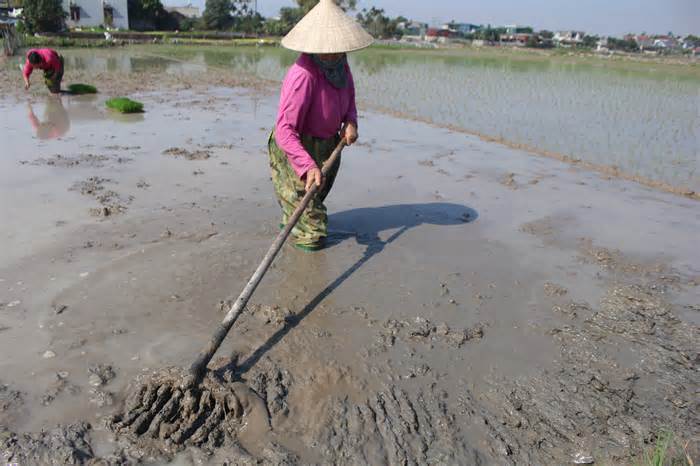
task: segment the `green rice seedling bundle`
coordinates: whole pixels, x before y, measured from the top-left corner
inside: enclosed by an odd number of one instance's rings
[[[97,88],[91,85],[79,83],[74,84],[70,84],[68,87],[68,92],[74,95],[97,94]]]
[[[126,97],[117,97],[107,100],[105,104],[109,108],[115,110],[121,113],[143,113],[143,104],[139,102],[130,99]]]

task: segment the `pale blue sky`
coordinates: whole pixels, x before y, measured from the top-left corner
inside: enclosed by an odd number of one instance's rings
[[[452,20],[481,24],[520,24],[531,25],[538,29],[579,29],[594,33],[621,35],[628,32],[666,33],[672,31],[677,34],[693,33],[700,36],[700,0],[432,0],[428,1],[406,0],[358,0],[360,8],[374,6],[384,8],[392,17],[401,14],[410,18],[431,23]],[[293,5],[293,0],[258,0],[258,7],[263,16],[275,16],[281,6]],[[189,1],[165,0],[166,4],[181,4]],[[204,0],[192,0],[193,4],[204,5]]]

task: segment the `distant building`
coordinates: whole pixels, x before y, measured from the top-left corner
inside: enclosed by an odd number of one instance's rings
[[[642,51],[649,49],[654,49],[654,40],[651,36],[644,34],[639,35],[627,35],[623,38],[626,40],[635,42]]]
[[[602,37],[597,41],[596,46],[596,52],[602,53],[606,53],[610,51],[609,48],[608,37]]]
[[[402,34],[402,39],[409,41],[413,40],[416,41],[422,41],[425,37],[428,30],[429,29],[428,24],[412,21],[408,22],[403,22],[398,24],[397,28]]]
[[[558,31],[554,34],[553,39],[554,43],[560,46],[571,46],[583,44],[583,40],[586,34],[582,31]]]
[[[63,8],[67,13],[66,23],[69,28],[96,27],[102,26],[107,28],[122,29],[129,29],[128,8],[127,0],[63,0]]]
[[[508,25],[504,27],[505,29],[505,33],[500,35],[499,40],[503,42],[518,46],[525,46],[532,36],[534,37],[533,29],[528,26]]]
[[[199,7],[193,6],[192,4],[188,4],[183,6],[166,6],[165,10],[171,13],[176,13],[186,18],[199,18],[201,15]]]
[[[425,35],[425,40],[429,42],[436,42],[445,43],[456,37],[456,33],[446,29],[429,28]]]
[[[644,34],[638,35],[627,35],[624,39],[634,41],[639,46],[640,50],[645,51],[652,50],[650,51],[669,50],[676,49],[681,47],[680,41],[672,36],[652,36]]]
[[[503,28],[505,28],[505,35],[510,36],[514,36],[517,34],[524,34],[533,33],[533,28],[528,26],[514,25],[507,25]]]
[[[479,30],[481,26],[469,23],[460,23],[450,22],[452,23],[447,23],[442,26],[442,29],[451,31],[460,35],[467,35]]]
[[[660,50],[670,50],[675,49],[680,47],[680,43],[675,37],[669,36],[658,36],[653,39],[653,47]]]

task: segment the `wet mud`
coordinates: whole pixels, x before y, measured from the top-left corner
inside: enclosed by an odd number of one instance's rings
[[[103,76],[105,92],[136,93],[149,105],[148,121],[94,123],[98,141],[68,140],[25,146],[11,166],[34,185],[23,194],[32,204],[6,190],[3,214],[17,227],[0,232],[10,247],[0,252],[0,351],[15,356],[0,361],[0,459],[21,464],[440,464],[635,464],[666,429],[697,459],[698,291],[697,253],[689,244],[698,228],[694,200],[661,194],[629,184],[616,185],[564,165],[426,125],[369,113],[366,142],[349,149],[336,193],[329,201],[331,240],[327,251],[310,256],[286,247],[229,336],[201,386],[187,386],[182,369],[211,333],[276,233],[279,212],[271,190],[264,146],[276,108],[275,96],[232,94],[228,87],[242,82],[214,72],[198,76],[138,72]],[[159,139],[152,128],[169,134]],[[106,144],[102,135],[117,135]],[[0,88],[14,92],[2,79]]]
[[[182,148],[170,148],[163,151],[163,154],[175,157],[181,157],[187,160],[206,160],[210,158],[212,154],[211,150],[206,149],[190,151],[186,149]]]
[[[79,423],[66,426],[58,426],[52,429],[34,434],[19,434],[9,431],[0,424],[0,446],[3,460],[10,464],[72,465],[95,464],[105,464],[95,461],[94,453],[90,444],[90,435],[91,426],[87,423]]]
[[[646,266],[626,260],[621,253],[592,245],[591,240],[583,240],[581,255],[613,273],[615,285],[608,289],[597,308],[574,302],[552,308],[570,319],[569,324],[547,330],[560,347],[558,363],[535,377],[512,380],[492,379],[490,389],[478,395],[466,389],[460,396],[460,408],[467,417],[483,422],[489,433],[489,447],[491,454],[511,464],[545,464],[572,462],[577,458],[590,458],[591,462],[632,463],[636,452],[653,447],[661,430],[674,432],[691,442],[700,435],[700,426],[696,414],[700,407],[696,394],[700,381],[697,371],[700,355],[696,343],[700,334],[699,329],[680,320],[674,313],[674,307],[666,298],[675,287],[698,287],[692,279],[682,278],[662,265]],[[622,362],[614,355],[621,348],[632,348],[641,358]],[[547,283],[545,292],[558,297],[567,294],[561,287]],[[696,444],[691,447],[690,457],[697,457]]]
[[[76,183],[69,189],[96,200],[100,207],[94,207],[89,209],[90,215],[98,217],[106,217],[125,212],[128,206],[133,200],[133,196],[123,196],[113,190],[105,188],[105,185],[114,184],[113,180],[99,177],[90,177],[87,179]]]

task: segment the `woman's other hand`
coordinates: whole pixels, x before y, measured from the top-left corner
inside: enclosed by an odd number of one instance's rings
[[[306,184],[305,188],[308,193],[314,185],[320,188],[322,181],[322,171],[318,168],[310,168],[306,173]]]
[[[345,140],[346,145],[350,146],[356,142],[358,138],[357,126],[353,123],[346,123],[342,129],[341,134],[341,138]]]

